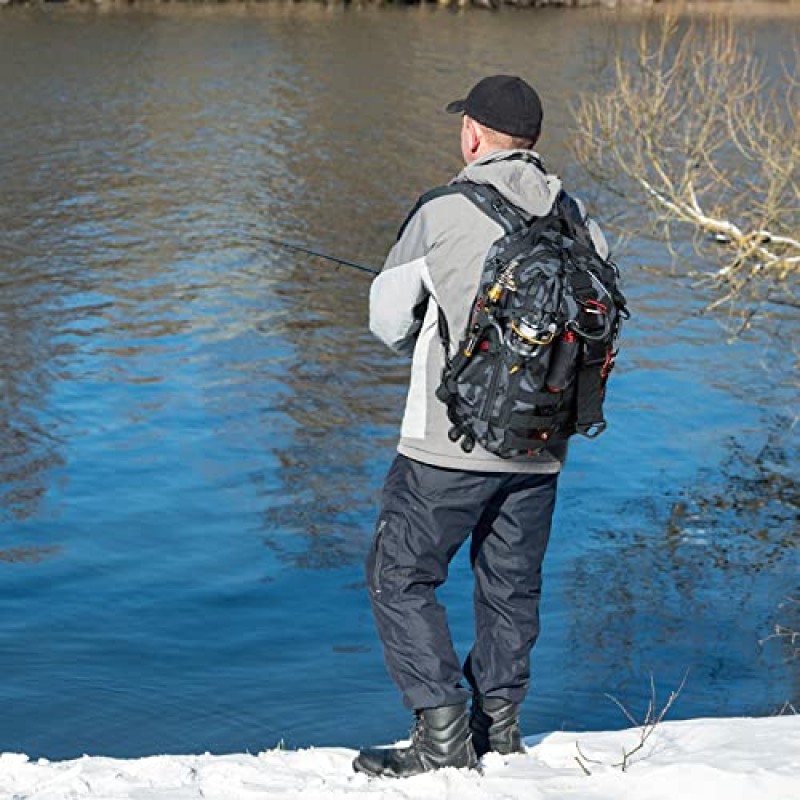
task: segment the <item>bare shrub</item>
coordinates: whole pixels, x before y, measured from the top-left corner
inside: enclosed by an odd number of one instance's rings
[[[650,677],[650,697],[644,718],[639,722],[628,709],[618,699],[611,695],[604,695],[609,699],[619,708],[633,727],[638,729],[638,738],[630,748],[623,748],[620,760],[611,764],[612,767],[618,768],[625,772],[631,766],[633,756],[642,751],[649,739],[663,720],[677,699],[685,685],[688,675],[688,669],[678,688],[671,692],[664,704],[659,708],[657,700],[655,683],[652,673]],[[605,765],[605,762],[588,758],[582,750],[579,742],[575,742],[578,755],[574,758],[585,775],[592,775],[589,765]]]
[[[747,324],[755,306],[772,303],[800,309],[800,124],[800,57],[795,44],[792,63],[777,68],[757,55],[753,42],[740,37],[729,20],[712,20],[705,26],[667,15],[644,23],[636,42],[621,43],[605,77],[606,88],[583,94],[575,111],[575,147],[578,160],[610,190],[631,202],[628,232],[645,216],[649,233],[663,237],[677,257],[678,230],[689,232],[703,269],[687,271],[715,289],[710,308],[726,307]]]

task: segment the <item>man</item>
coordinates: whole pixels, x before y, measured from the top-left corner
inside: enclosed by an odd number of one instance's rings
[[[549,537],[558,477],[566,455],[565,445],[553,446],[532,457],[502,459],[476,445],[469,453],[450,439],[446,406],[435,396],[444,362],[444,350],[437,325],[440,308],[449,326],[451,354],[464,333],[489,247],[503,234],[502,226],[461,193],[444,193],[416,206],[370,290],[370,326],[373,333],[396,352],[413,356],[411,377],[398,454],[387,476],[374,540],[367,561],[368,588],[388,670],[402,692],[405,704],[417,714],[410,746],[362,750],[353,767],[366,774],[404,777],[447,766],[471,767],[490,749],[506,754],[523,751],[517,711],[529,687],[529,654],[539,632],[538,612],[542,563]],[[541,133],[542,107],[536,91],[520,78],[500,75],[482,79],[463,100],[448,104],[447,112],[462,114],[461,149],[466,166],[454,180],[491,185],[529,218],[547,215],[562,187],[558,178],[545,173],[533,148]],[[435,589],[445,581],[450,560],[471,534],[476,637],[462,670],[453,647],[444,609],[435,598]],[[596,224],[585,219],[597,251],[605,258],[608,248]]]

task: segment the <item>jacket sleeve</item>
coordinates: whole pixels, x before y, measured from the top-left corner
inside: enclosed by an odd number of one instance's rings
[[[381,272],[372,283],[370,294],[370,331],[398,354],[411,356],[425,313],[430,292],[430,279],[425,256],[431,245],[426,218],[426,210],[423,205],[414,215],[405,227],[400,237],[391,250]]]

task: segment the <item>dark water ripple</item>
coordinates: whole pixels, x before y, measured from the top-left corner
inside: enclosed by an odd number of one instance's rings
[[[56,756],[257,749],[277,743],[352,745],[399,735],[407,721],[383,669],[367,606],[361,567],[402,410],[407,364],[388,356],[366,331],[368,277],[272,247],[265,235],[303,242],[377,266],[414,196],[458,168],[456,131],[441,105],[487,71],[522,71],[540,84],[549,117],[543,152],[570,177],[566,107],[607,53],[617,21],[610,15],[561,13],[454,15],[423,9],[357,13],[250,7],[94,14],[16,8],[0,18],[0,70],[9,77],[0,96],[0,628],[0,749]],[[662,256],[645,248],[627,263],[636,315],[612,389],[610,430],[597,445],[576,444],[562,486],[555,539],[547,566],[543,637],[537,649],[535,687],[523,719],[528,730],[625,724],[602,694],[610,691],[635,707],[646,702],[651,671],[666,690],[692,670],[677,715],[768,713],[797,694],[798,669],[778,642],[759,644],[777,620],[789,625],[779,605],[797,589],[797,429],[791,427],[794,392],[781,378],[775,344],[756,336],[731,347],[715,321],[697,315],[702,296],[637,268]],[[471,639],[469,573],[460,559],[442,596],[453,613],[453,633],[462,652]],[[776,53],[788,46],[787,27],[763,22],[753,28]]]

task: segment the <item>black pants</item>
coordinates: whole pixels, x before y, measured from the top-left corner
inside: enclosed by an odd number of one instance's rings
[[[386,478],[380,515],[366,567],[369,593],[388,670],[402,692],[405,704],[412,710],[464,702],[471,694],[461,681],[465,676],[472,690],[520,703],[529,690],[530,653],[538,634],[542,563],[548,542],[556,495],[557,475],[471,472],[438,468],[397,456]],[[462,671],[452,643],[445,612],[434,592],[446,579],[450,560],[471,534],[471,561],[475,579],[474,595],[476,638]]]

